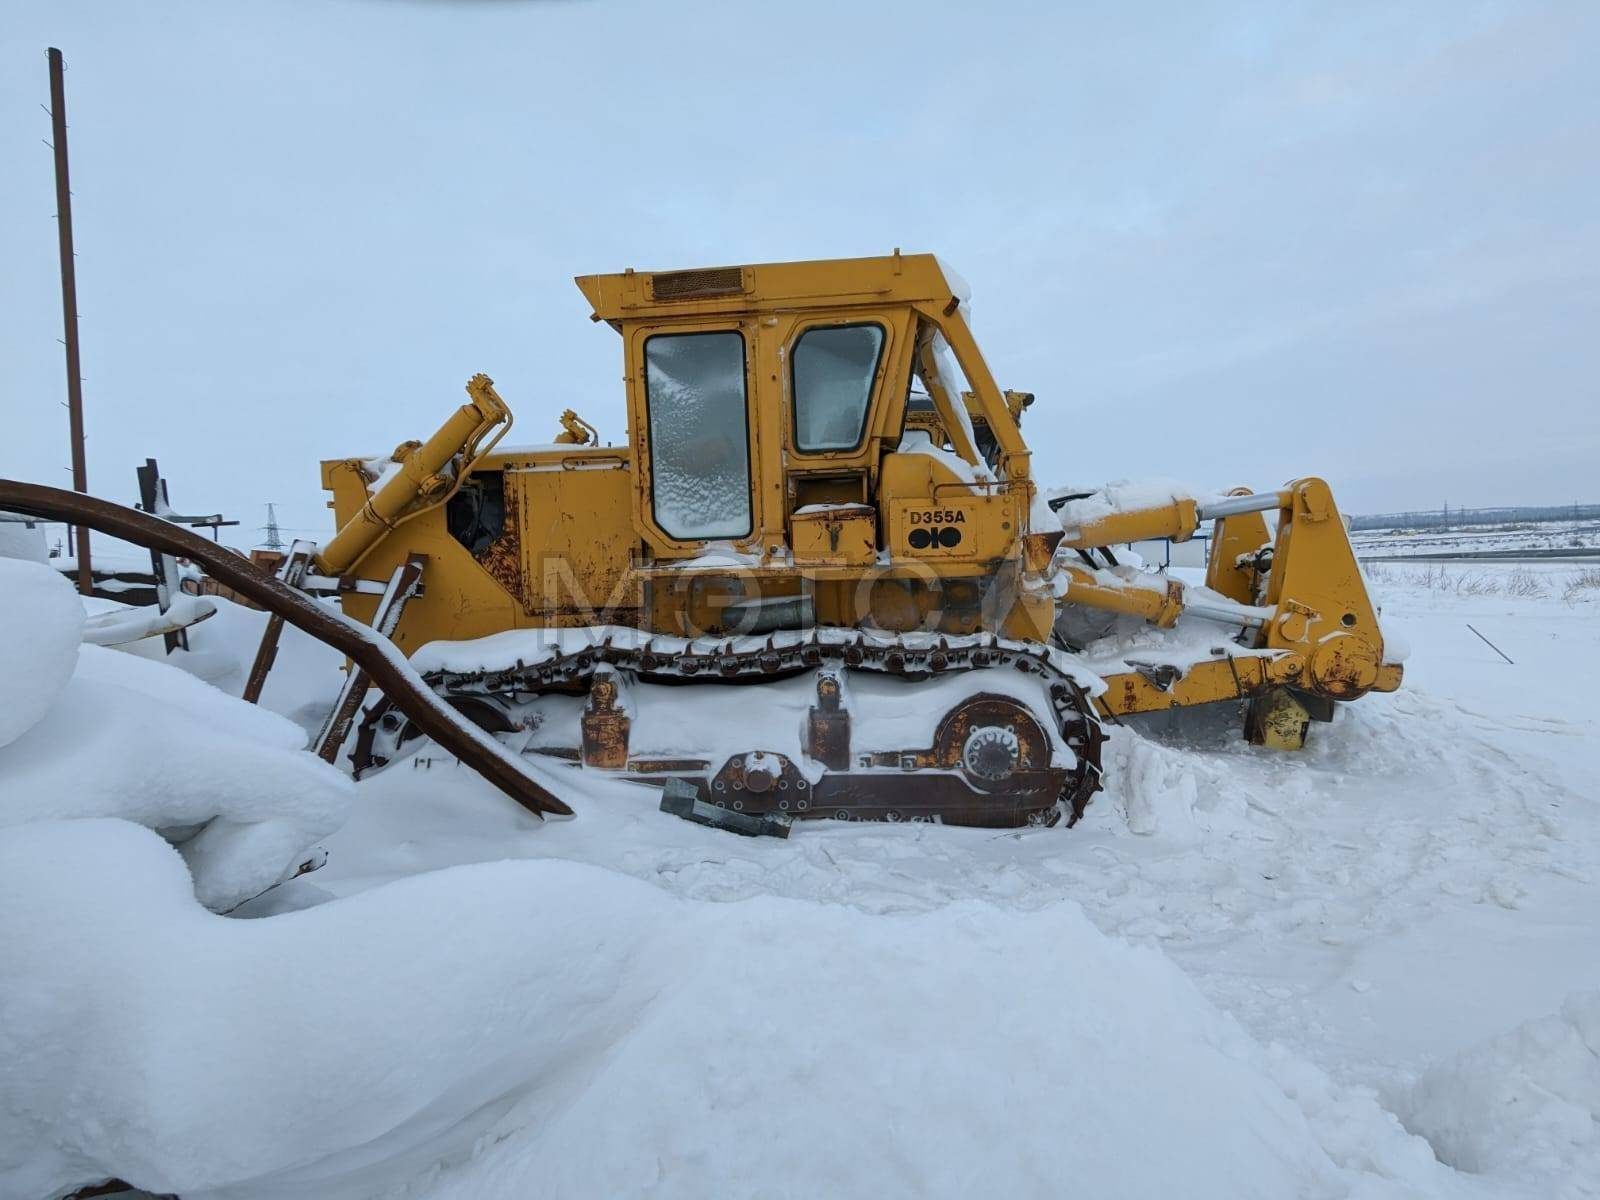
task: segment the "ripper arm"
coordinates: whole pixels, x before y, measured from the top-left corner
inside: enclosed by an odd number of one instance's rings
[[[1308,478],[1294,481],[1278,492],[1257,496],[1242,490],[1213,500],[1174,499],[1164,505],[1098,514],[1084,520],[1063,519],[1064,534],[1051,565],[1056,591],[1069,603],[1137,615],[1161,628],[1171,627],[1183,613],[1244,627],[1251,649],[1285,652],[1284,661],[1297,687],[1329,699],[1351,700],[1371,690],[1392,691],[1400,685],[1401,667],[1385,661],[1381,627],[1341,518],[1325,481]],[[1063,562],[1062,552],[1154,538],[1186,541],[1207,519],[1214,523],[1205,589],[1193,589],[1165,577],[1136,572],[1093,571]],[[1277,510],[1277,532],[1270,536],[1263,513]]]

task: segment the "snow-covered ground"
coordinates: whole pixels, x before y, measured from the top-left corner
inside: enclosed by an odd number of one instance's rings
[[[1385,620],[1411,644],[1404,690],[1352,704],[1297,757],[1245,746],[1231,711],[1113,731],[1107,786],[1077,828],[1000,832],[925,826],[804,824],[787,841],[740,839],[663,816],[647,790],[587,780],[576,820],[538,823],[455,762],[426,750],[355,786],[348,822],[324,840],[329,863],[221,919],[193,903],[180,861],[154,836],[117,822],[35,822],[0,834],[0,938],[21,968],[0,980],[0,1058],[23,1066],[0,1076],[0,1194],[29,1198],[111,1173],[192,1196],[488,1198],[533,1195],[1593,1196],[1600,1193],[1600,728],[1590,690],[1600,671],[1600,590],[1577,564],[1392,565],[1373,572]],[[290,630],[264,701],[309,730],[338,688],[337,663]],[[261,617],[228,604],[192,633],[191,672],[237,693]]]
[[[1356,531],[1352,536],[1357,553],[1364,558],[1378,558],[1432,555],[1523,552],[1540,556],[1562,551],[1575,550],[1592,555],[1600,551],[1600,523],[1590,520],[1514,522],[1501,525],[1447,529],[1397,529]]]

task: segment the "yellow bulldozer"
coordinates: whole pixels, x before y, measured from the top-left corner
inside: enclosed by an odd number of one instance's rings
[[[934,255],[882,257],[585,276],[576,280],[593,314],[621,335],[626,384],[627,444],[608,447],[569,409],[552,444],[506,449],[510,413],[485,375],[468,382],[469,399],[427,443],[407,442],[386,458],[344,458],[321,464],[339,533],[287,566],[295,583],[320,580],[350,615],[385,632],[446,702],[515,751],[658,785],[689,786],[706,805],[755,817],[924,820],[997,827],[1076,820],[1099,785],[1103,725],[1136,713],[1244,701],[1246,735],[1261,744],[1292,749],[1340,702],[1399,687],[1401,667],[1386,660],[1380,624],[1328,485],[1309,477],[1261,495],[1119,488],[1048,494],[1038,486],[1019,423],[1033,396],[999,388],[967,324],[964,286]],[[353,700],[323,734],[329,755],[346,746],[358,774],[407,754],[422,732],[382,697],[358,714]],[[1205,584],[1190,586],[1123,562],[1114,548],[1146,539],[1186,540],[1211,523]]]

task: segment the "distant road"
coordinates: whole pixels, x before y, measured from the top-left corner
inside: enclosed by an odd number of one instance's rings
[[[1515,561],[1558,560],[1576,560],[1600,558],[1600,547],[1576,547],[1555,549],[1516,549],[1398,554],[1358,554],[1359,561],[1373,563],[1392,562],[1491,560]]]

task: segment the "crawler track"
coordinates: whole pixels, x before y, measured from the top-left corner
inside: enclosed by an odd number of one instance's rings
[[[615,769],[624,777],[652,783],[676,777],[694,783],[707,799],[746,811],[779,815],[881,820],[937,820],[957,824],[1004,827],[1078,819],[1099,785],[1102,730],[1084,687],[1047,647],[984,636],[913,639],[868,636],[853,630],[825,629],[721,642],[646,637],[632,630],[596,630],[580,647],[550,646],[535,659],[490,669],[425,671],[424,677],[443,698],[494,731],[519,729],[530,706],[548,694],[588,694],[597,677],[613,672],[647,683],[759,685],[807,673],[871,673],[903,679],[909,689],[936,677],[1007,667],[1037,680],[1050,711],[1031,710],[1013,698],[976,691],[945,714],[930,746],[850,750],[828,745],[813,709],[811,743],[797,754],[794,747],[756,746],[721,763],[700,757],[630,759]],[[362,720],[353,757],[357,772],[383,765],[412,734],[381,701]],[[1002,739],[997,767],[986,774],[970,740],[981,730],[1004,730],[978,739]],[[1052,761],[1052,743],[1039,724],[1050,721],[1071,754],[1071,763]],[[839,723],[825,714],[820,725],[832,730]],[[811,771],[802,770],[801,758],[814,760]],[[589,757],[575,747],[565,757]],[[828,763],[818,776],[815,761]]]

